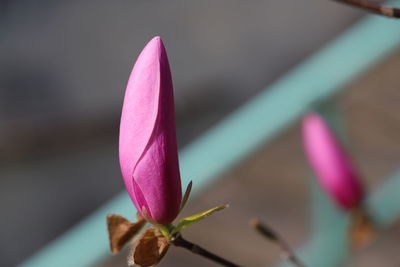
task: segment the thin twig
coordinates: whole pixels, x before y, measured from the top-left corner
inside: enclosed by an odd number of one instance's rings
[[[400,8],[395,8],[386,6],[376,2],[367,0],[333,0],[339,2],[340,2],[351,5],[357,7],[362,8],[381,15],[392,18],[400,18]]]
[[[256,230],[262,235],[273,242],[275,242],[287,256],[288,260],[296,266],[299,267],[305,267],[305,266],[295,254],[293,250],[285,240],[276,232],[269,227],[264,224],[263,224],[257,219],[253,219],[251,222],[252,227]]]
[[[227,267],[239,267],[239,265],[233,263],[204,249],[203,248],[184,239],[180,233],[178,233],[170,242],[176,246],[181,247],[187,249],[193,253],[200,255],[208,259]]]

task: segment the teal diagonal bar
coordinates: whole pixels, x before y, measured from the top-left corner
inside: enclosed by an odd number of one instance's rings
[[[194,142],[180,151],[182,174],[184,184],[193,178],[196,193],[208,183],[263,144],[270,140],[294,121],[314,103],[329,97],[334,93],[340,90],[347,83],[359,75],[398,46],[400,42],[400,27],[397,21],[377,17],[368,17],[355,25],[329,44],[265,90]],[[92,265],[108,253],[106,229],[104,221],[107,213],[133,214],[132,205],[124,193],[108,202],[64,234],[46,246],[20,265],[25,266],[49,267],[58,266],[75,267]]]
[[[367,202],[367,206],[374,219],[378,225],[382,227],[386,227],[392,224],[400,218],[400,196],[399,192],[400,186],[400,168],[386,179],[385,183],[372,195],[368,198]]]

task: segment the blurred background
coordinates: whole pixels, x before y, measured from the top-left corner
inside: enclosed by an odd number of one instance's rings
[[[178,144],[183,147],[331,40],[359,19],[364,12],[326,0],[207,0],[199,1],[177,0],[160,1],[150,0],[88,0],[84,1],[64,0],[0,0],[0,212],[0,266],[15,266],[65,231],[112,197],[124,189],[118,163],[117,150],[119,119],[125,86],[135,59],[148,40],[157,34],[162,37],[166,46],[173,74],[177,112]],[[260,148],[256,153],[228,172],[189,204],[186,215],[229,201],[231,208],[204,221],[185,232],[187,238],[246,266],[264,266],[279,260],[278,249],[248,228],[248,219],[257,216],[271,224],[295,246],[306,240],[309,228],[308,170],[302,152],[297,123],[270,144]],[[343,112],[353,154],[370,188],[379,184],[384,176],[398,165],[400,154],[400,130],[398,74],[400,67],[400,49],[354,82],[336,98],[336,103]],[[396,250],[400,244],[400,225],[396,225],[372,246],[352,260],[351,266],[397,266],[400,256]],[[160,266],[214,266],[210,262],[174,247]],[[122,255],[104,260],[96,266],[124,266],[126,252]]]

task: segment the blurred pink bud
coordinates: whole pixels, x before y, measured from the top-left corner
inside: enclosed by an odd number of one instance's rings
[[[119,151],[120,166],[128,193],[138,211],[142,213],[144,207],[150,219],[160,224],[169,224],[175,219],[179,212],[182,197],[176,138],[174,101],[172,80],[167,56],[165,48],[160,37],[154,37],[146,46],[137,59],[129,79],[125,95],[120,124]]]
[[[304,148],[310,164],[320,184],[334,200],[339,206],[346,210],[357,207],[360,203],[363,197],[364,191],[357,172],[353,167],[350,160],[322,117],[315,113],[310,113],[303,118],[302,127]]]

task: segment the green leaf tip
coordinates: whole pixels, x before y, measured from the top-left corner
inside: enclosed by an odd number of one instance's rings
[[[220,206],[214,207],[194,215],[186,217],[179,221],[178,225],[172,231],[171,235],[177,233],[191,225],[197,223],[203,219],[218,211],[222,210],[228,207],[228,205],[224,205]]]
[[[187,186],[185,193],[182,199],[181,204],[180,211],[182,211],[182,210],[185,206],[185,205],[189,198],[191,191],[193,182],[191,180]]]

